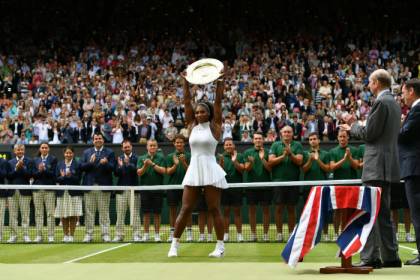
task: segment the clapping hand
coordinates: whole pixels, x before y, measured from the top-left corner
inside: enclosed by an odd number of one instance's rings
[[[223,167],[224,165],[224,158],[223,154],[219,154],[218,157],[219,155],[219,165]]]
[[[125,156],[124,158],[124,162],[127,166],[130,162],[130,158],[127,156]]]
[[[345,114],[344,115],[342,118],[345,123],[350,126],[356,121],[356,116],[353,114],[347,114],[349,113]]]
[[[107,164],[108,162],[107,158],[103,158],[101,159],[100,159],[99,163],[102,164]]]
[[[120,158],[118,158],[118,163],[119,167],[122,167],[123,165],[123,160]]]
[[[178,157],[175,155],[173,155],[173,161],[175,165],[178,165],[180,161]]]
[[[290,155],[291,153],[291,151],[290,144],[286,144],[284,150],[285,155]]]
[[[94,163],[96,159],[96,155],[94,154],[92,154],[90,158],[90,163]]]
[[[340,130],[349,131],[351,130],[351,126],[347,124],[342,124],[340,125],[339,126]]]
[[[350,148],[346,148],[346,151],[344,156],[347,160],[348,159],[351,157],[351,153]]]
[[[46,168],[44,163],[42,162],[38,165],[38,169],[40,172],[45,171]]]
[[[231,156],[232,161],[235,162],[237,159],[237,152],[235,149],[233,153]]]
[[[23,168],[24,164],[23,160],[18,160],[18,161],[16,165],[16,169],[20,169]]]
[[[180,154],[178,158],[179,160],[180,161],[185,164],[186,164],[186,159],[185,154],[181,153],[183,154]]]
[[[153,162],[149,159],[145,159],[143,162],[146,167],[147,167],[153,164]]]

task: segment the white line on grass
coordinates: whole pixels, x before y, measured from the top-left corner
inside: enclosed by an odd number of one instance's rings
[[[398,246],[401,248],[406,249],[412,251],[412,252],[414,255],[417,250],[414,248],[401,245]],[[417,253],[418,255],[418,252]]]
[[[84,256],[77,258],[64,262],[64,264],[66,264],[76,262],[90,257],[104,253],[121,248],[132,244],[130,243],[126,243],[113,247],[103,250],[97,252]]]

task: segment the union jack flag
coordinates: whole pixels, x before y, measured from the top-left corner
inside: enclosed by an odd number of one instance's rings
[[[355,209],[337,240],[337,243],[340,248],[342,254],[347,258],[361,251],[366,243],[367,239],[376,220],[380,207],[381,190],[379,187],[357,186],[317,186],[312,188],[303,210],[300,220],[290,237],[282,253],[282,257],[289,266],[294,267],[320,240],[324,223],[327,222],[328,212],[337,209],[343,209],[350,208]]]

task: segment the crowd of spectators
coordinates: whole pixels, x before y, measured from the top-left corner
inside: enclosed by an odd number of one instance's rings
[[[312,35],[297,33],[288,36],[248,33],[243,30],[229,30],[229,45],[192,32],[179,39],[175,36],[145,36],[140,39],[127,41],[124,47],[115,48],[93,39],[82,45],[55,46],[53,40],[41,49],[36,59],[29,59],[18,52],[5,51],[0,54],[0,141],[4,144],[35,144],[46,141],[52,144],[69,143],[91,143],[93,134],[97,131],[102,132],[107,143],[121,143],[125,137],[136,143],[145,143],[147,139],[156,139],[161,142],[171,141],[178,132],[188,137],[184,122],[183,96],[180,74],[188,64],[202,57],[212,57],[222,59],[225,65],[225,97],[223,101],[223,138],[232,137],[235,141],[250,142],[254,131],[262,131],[269,143],[278,139],[280,129],[287,124],[292,126],[296,140],[305,140],[311,132],[317,132],[323,141],[336,141],[337,128],[345,114],[355,114],[361,124],[365,121],[374,99],[367,86],[369,74],[380,67],[390,72],[393,78],[393,91],[405,114],[407,109],[400,97],[401,84],[407,79],[419,76],[420,64],[419,35],[415,32],[397,30],[380,35],[373,32],[353,33],[355,37],[347,36],[344,41],[339,30]],[[211,84],[203,86],[192,86],[193,100],[213,100],[215,87]]]

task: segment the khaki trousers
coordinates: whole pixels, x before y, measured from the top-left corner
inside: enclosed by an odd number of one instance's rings
[[[89,192],[84,194],[85,204],[85,220],[86,234],[92,235],[94,231],[95,219],[96,209],[99,213],[99,223],[101,227],[101,231],[102,235],[109,235],[110,221],[109,211],[110,203],[110,198],[111,194],[110,192],[94,191]]]
[[[47,221],[48,235],[49,237],[54,236],[55,222],[55,217],[54,217],[56,197],[54,191],[49,191],[42,190],[38,191],[33,191],[33,199],[35,210],[36,234],[38,236],[42,236],[42,230],[44,223],[44,204],[47,216]]]
[[[11,236],[18,236],[18,211],[20,210],[22,221],[21,226],[23,230],[23,236],[29,236],[29,230],[30,208],[30,204],[32,196],[24,196],[20,195],[19,190],[16,190],[14,195],[8,198],[9,210],[10,222],[9,222],[11,230]]]
[[[124,229],[126,213],[129,208],[130,210],[130,191],[125,191],[121,194],[116,194],[116,206],[117,214],[116,231],[116,235],[123,237],[124,235]],[[132,222],[133,231],[133,235],[140,235],[141,226],[140,213],[140,193],[134,193],[133,221]]]

